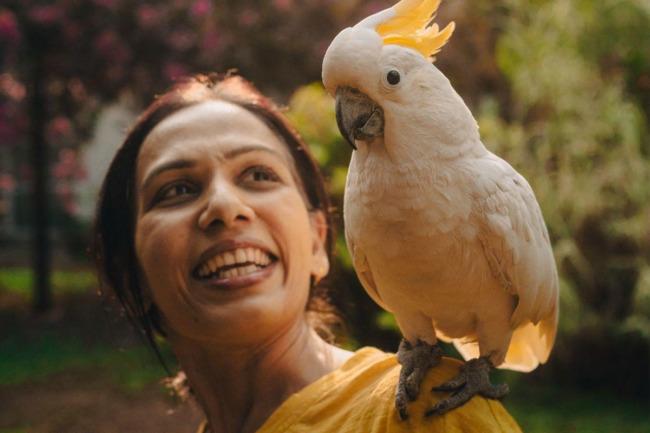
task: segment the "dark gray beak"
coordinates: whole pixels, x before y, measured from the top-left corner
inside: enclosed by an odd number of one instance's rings
[[[337,91],[335,108],[337,124],[342,135],[352,148],[356,150],[355,140],[370,141],[374,138],[379,136],[383,136],[384,120],[383,110],[378,104],[363,93],[356,89],[349,87],[339,87]]]

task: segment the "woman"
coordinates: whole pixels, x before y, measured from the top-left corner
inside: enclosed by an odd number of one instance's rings
[[[392,404],[399,367],[394,356],[368,347],[353,353],[328,344],[315,332],[314,312],[320,309],[316,284],[327,275],[331,261],[332,235],[328,212],[329,204],[321,174],[304,143],[275,106],[242,78],[235,76],[205,77],[199,76],[177,85],[146,110],[125,140],[108,171],[99,204],[96,231],[96,258],[102,278],[114,291],[130,316],[138,321],[153,344],[155,332],[167,338],[207,419],[200,432],[282,432],[286,431],[337,432],[454,431],[519,431],[516,424],[499,403],[476,397],[461,408],[442,416],[423,418],[421,414],[443,396],[424,392],[410,407],[411,419],[401,422]],[[423,385],[429,388],[457,374],[459,363],[444,361],[429,374]]]

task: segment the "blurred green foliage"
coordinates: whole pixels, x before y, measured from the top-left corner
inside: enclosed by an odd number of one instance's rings
[[[76,271],[54,270],[52,278],[52,282],[54,290],[57,294],[72,293],[84,293],[89,291],[97,285],[97,280],[95,274],[88,270]],[[14,293],[18,293],[26,297],[32,296],[34,275],[32,270],[25,268],[5,268],[0,270],[0,293],[4,290],[9,290]]]
[[[116,351],[114,347],[106,345],[90,347],[74,338],[63,338],[54,333],[46,332],[31,341],[26,341],[22,335],[0,341],[0,385],[18,385],[30,381],[44,381],[56,373],[64,371],[86,369],[93,372],[93,377],[98,377],[105,371],[109,382],[127,391],[137,392],[153,382],[159,381],[164,372],[160,365],[152,359],[153,355],[145,346],[134,347],[124,351]],[[166,351],[167,358],[171,358],[171,351]]]
[[[638,381],[624,385],[631,394],[650,395],[648,373],[650,330],[648,275],[650,271],[650,147],[648,99],[650,87],[650,47],[646,42],[650,36],[650,4],[635,0],[568,1],[564,2],[539,1],[535,6],[520,0],[508,0],[508,11],[503,20],[503,32],[496,45],[497,63],[511,85],[511,105],[505,109],[485,101],[478,116],[486,146],[511,163],[528,179],[536,193],[547,222],[561,276],[561,332],[555,357],[551,361],[566,379],[609,382],[616,373],[603,371],[603,364],[637,367],[627,373]],[[582,365],[580,359],[590,352],[602,358]],[[570,372],[581,369],[594,372],[583,377]],[[509,112],[510,119],[506,121],[499,114]]]
[[[511,389],[511,396],[504,401],[506,408],[518,422],[525,433],[563,432],[572,433],[610,433],[614,432],[637,433],[647,432],[650,425],[645,405],[626,399],[622,399],[617,395],[610,392],[588,392],[574,388],[542,387],[535,387],[533,391],[522,386],[517,389]]]
[[[561,312],[560,335],[550,371],[570,380],[609,383],[611,378],[601,372],[609,361],[632,368],[628,373],[637,383],[619,382],[626,392],[648,396],[650,389],[647,366],[650,361],[650,140],[650,43],[650,4],[641,0],[502,1],[480,0],[460,11],[459,30],[466,26],[487,37],[479,41],[461,33],[458,43],[444,48],[438,66],[455,83],[454,72],[460,77],[458,89],[475,113],[485,145],[508,162],[527,178],[536,193],[550,232],[561,277]],[[333,101],[318,83],[300,89],[291,97],[289,114],[299,128],[330,180],[330,191],[338,210],[339,236],[338,248],[348,300],[359,290],[344,246],[341,210],[344,182],[350,151],[336,130]],[[478,48],[492,56],[476,56],[476,62],[493,63],[475,67],[487,73],[473,77],[477,81],[501,83],[482,90],[467,83],[468,75],[449,58]],[[377,331],[395,330],[395,322],[377,309],[361,314],[348,308],[357,338],[369,327]],[[584,350],[591,350],[590,342],[597,344],[604,359],[584,360]],[[570,376],[575,369],[594,370],[593,374]]]

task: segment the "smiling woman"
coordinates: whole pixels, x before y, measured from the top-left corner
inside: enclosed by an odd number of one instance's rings
[[[327,312],[317,284],[329,273],[332,248],[328,196],[319,170],[301,139],[276,107],[239,76],[196,77],[182,82],[156,100],[129,133],[107,172],[97,212],[95,254],[101,277],[155,346],[155,333],[167,338],[207,419],[200,432],[274,432],[297,431],[332,432],[465,431],[470,423],[474,431],[518,431],[516,424],[499,403],[476,397],[462,408],[442,416],[401,421],[392,403],[399,370],[395,356],[368,347],[352,353],[328,344],[315,330],[314,313]],[[458,374],[458,364],[445,360],[424,380],[424,386],[431,386]],[[422,413],[440,398],[433,395],[412,402],[413,413]]]

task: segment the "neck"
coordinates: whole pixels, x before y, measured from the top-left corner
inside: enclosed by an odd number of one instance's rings
[[[339,367],[350,354],[326,343],[302,320],[290,329],[268,341],[261,342],[255,347],[222,346],[216,343],[190,340],[177,336],[170,336],[170,342],[199,403],[206,414],[212,433],[245,432],[256,432],[273,412],[291,395]]]

